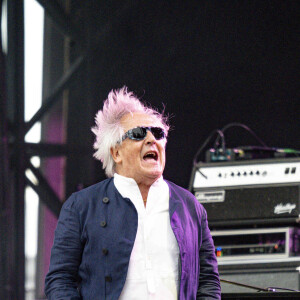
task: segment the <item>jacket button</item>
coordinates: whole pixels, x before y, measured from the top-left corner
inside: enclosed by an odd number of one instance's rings
[[[107,225],[106,221],[101,221],[100,225],[102,226],[100,227],[105,227]]]
[[[112,277],[110,276],[105,276],[105,281],[108,282],[112,282]]]
[[[108,249],[104,248],[103,247],[102,252],[105,256],[106,255],[108,254]]]
[[[109,198],[108,197],[104,197],[102,201],[104,201],[102,202],[106,204],[109,203]]]

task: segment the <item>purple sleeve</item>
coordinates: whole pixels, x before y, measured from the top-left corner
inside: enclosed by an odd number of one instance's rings
[[[215,249],[212,237],[210,231],[208,227],[207,219],[207,215],[205,210],[203,207],[202,221],[201,219],[202,237],[202,244],[199,252],[200,260],[200,267],[199,282],[197,294],[197,299],[221,299],[221,290],[219,277],[218,270],[217,260],[215,254]]]

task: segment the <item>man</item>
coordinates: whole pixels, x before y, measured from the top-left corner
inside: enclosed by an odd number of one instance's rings
[[[220,299],[220,285],[213,243],[207,223],[205,210],[192,194],[172,183],[164,180],[162,176],[165,165],[165,150],[169,128],[166,118],[153,109],[145,106],[125,87],[117,91],[111,91],[102,109],[96,116],[96,125],[92,130],[96,136],[94,147],[96,151],[94,156],[102,162],[108,179],[72,195],[64,204],[60,214],[51,255],[50,269],[45,282],[45,293],[49,299],[86,299],[133,300],[158,299],[165,300]]]

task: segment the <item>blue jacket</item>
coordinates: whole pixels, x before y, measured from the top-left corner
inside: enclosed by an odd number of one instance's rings
[[[65,202],[62,208],[55,233],[55,237],[51,255],[50,267],[45,282],[45,293],[49,299],[58,300],[62,299],[67,300],[83,299],[88,300],[118,300],[125,283],[131,253],[134,244],[138,223],[137,212],[132,202],[127,198],[123,198],[114,186],[113,179],[108,179],[74,194]],[[170,193],[169,209],[171,225],[179,246],[180,254],[180,300],[205,299],[220,299],[220,284],[213,242],[208,227],[205,210],[191,193],[168,181]]]

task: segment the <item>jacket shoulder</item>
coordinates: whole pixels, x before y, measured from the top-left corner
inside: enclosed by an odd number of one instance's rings
[[[179,201],[184,204],[191,209],[195,209],[199,211],[202,215],[205,211],[205,210],[203,206],[196,198],[191,192],[186,189],[181,187],[174,183],[166,180],[167,183],[170,189],[170,197],[174,199],[175,201]]]
[[[166,180],[167,184],[168,184],[172,194],[172,192],[173,192],[177,194],[182,197],[192,199],[194,202],[194,200],[198,202],[195,197],[191,192],[186,189],[181,187],[174,183]]]
[[[63,204],[64,209],[76,210],[81,209],[85,206],[91,204],[89,203],[97,201],[100,198],[105,196],[106,195],[108,190],[112,189],[114,187],[112,178],[110,178],[97,183],[92,185],[79,191],[75,192],[65,201],[64,206]]]

